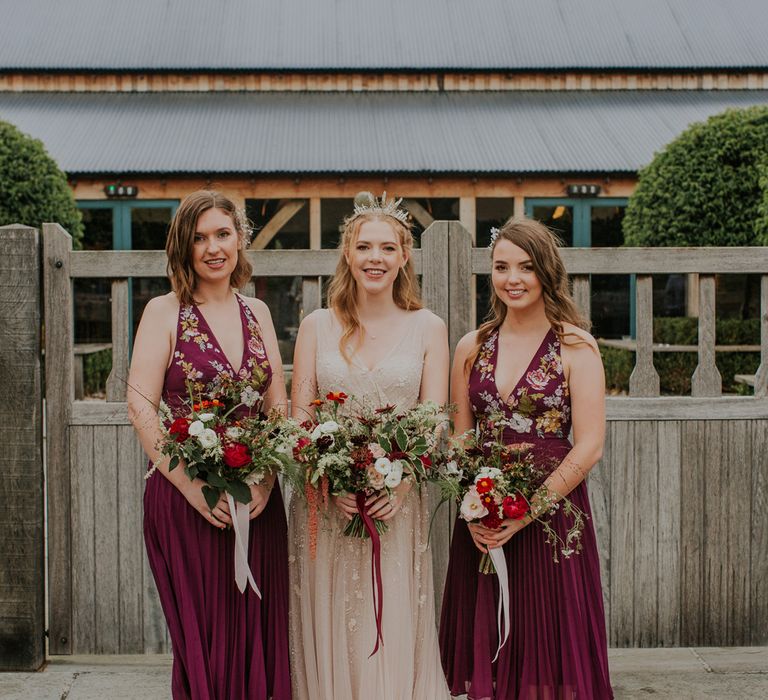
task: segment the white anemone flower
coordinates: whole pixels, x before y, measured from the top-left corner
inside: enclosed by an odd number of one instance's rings
[[[188,429],[188,433],[194,437],[200,435],[205,428],[204,424],[201,421],[197,420],[190,424]]]
[[[488,510],[481,501],[480,496],[475,487],[471,487],[464,496],[460,507],[461,517],[467,521],[479,520],[488,514]]]
[[[375,470],[379,473],[385,476],[389,474],[392,468],[392,462],[386,457],[381,457],[375,460],[374,466]]]
[[[402,482],[403,466],[401,460],[396,460],[391,463],[391,468],[385,479],[385,485],[389,488],[395,488]]]

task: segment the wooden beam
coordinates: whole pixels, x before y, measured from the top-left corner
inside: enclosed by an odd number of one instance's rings
[[[265,248],[288,221],[300,211],[306,204],[306,200],[297,200],[288,202],[281,207],[258,234],[252,242],[250,246],[250,250],[261,250]]]
[[[403,206],[407,209],[418,223],[426,230],[434,221],[434,217],[420,204],[414,200],[410,199],[405,199],[403,202]]]

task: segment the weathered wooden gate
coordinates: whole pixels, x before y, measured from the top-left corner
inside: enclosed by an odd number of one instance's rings
[[[628,397],[608,397],[608,434],[605,455],[589,479],[600,549],[610,645],[615,646],[648,646],[768,644],[768,444],[768,248],[688,249],[568,249],[563,252],[580,308],[589,314],[590,274],[637,274],[637,354]],[[70,238],[58,225],[45,225],[43,235],[47,421],[50,649],[52,654],[161,652],[169,650],[164,622],[145,557],[141,531],[141,503],[145,462],[128,421],[124,399],[128,365],[128,280],[133,277],[162,277],[165,273],[165,253],[152,251],[72,252]],[[652,274],[699,273],[699,364],[693,379],[693,397],[661,397],[652,358]],[[722,397],[715,359],[715,274],[748,273],[761,274],[761,358],[754,397]],[[471,327],[471,276],[490,272],[488,251],[472,248],[468,232],[457,222],[436,222],[426,231],[413,261],[422,280],[425,303],[448,323],[451,346]],[[112,278],[113,368],[107,386],[107,402],[73,400],[72,278]],[[250,252],[255,276],[302,276],[304,313],[321,305],[320,279],[334,274],[336,251],[288,251]],[[440,515],[433,544],[438,599],[445,570],[452,514]]]

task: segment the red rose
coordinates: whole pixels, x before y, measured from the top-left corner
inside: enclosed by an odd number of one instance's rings
[[[227,445],[223,451],[223,460],[228,467],[235,469],[242,468],[251,463],[251,456],[246,446],[241,443],[234,442]]]
[[[502,509],[504,513],[505,517],[516,520],[523,518],[529,511],[529,503],[521,496],[514,495],[505,497],[502,504]]]
[[[484,494],[490,492],[494,487],[494,481],[488,477],[484,477],[477,480],[475,485],[477,489],[478,494]]]
[[[487,528],[492,529],[499,529],[501,526],[503,521],[498,512],[498,508],[494,507],[490,509],[488,514],[481,519],[481,523]]]
[[[182,443],[189,437],[189,431],[188,433],[190,423],[188,419],[184,418],[178,418],[174,420],[169,429],[169,433],[174,436],[175,442]]]

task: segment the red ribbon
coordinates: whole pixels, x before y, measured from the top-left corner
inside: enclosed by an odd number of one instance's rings
[[[371,562],[373,602],[377,631],[377,638],[375,646],[369,658],[378,652],[380,644],[383,645],[382,631],[383,589],[381,571],[381,547],[380,538],[373,518],[368,514],[366,506],[366,493],[357,491],[356,498],[358,513],[371,540],[372,546],[372,555]]]

